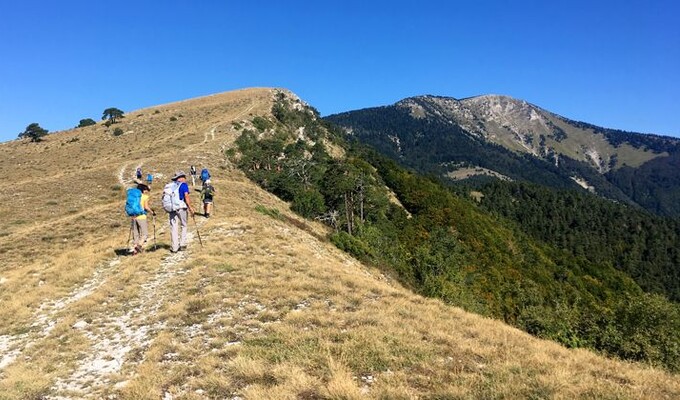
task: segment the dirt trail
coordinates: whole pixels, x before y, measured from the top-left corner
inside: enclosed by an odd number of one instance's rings
[[[186,273],[185,264],[191,257],[191,250],[163,257],[157,270],[141,286],[138,297],[131,299],[125,308],[129,310],[121,315],[102,313],[88,322],[80,321],[72,327],[81,330],[91,343],[91,349],[68,376],[58,379],[50,390],[51,395],[43,398],[52,400],[71,398],[97,398],[98,389],[111,386],[111,374],[119,373],[126,363],[130,363],[128,355],[132,350],[143,350],[164,326],[163,322],[153,321],[157,311],[174,294],[169,292],[167,283],[174,278]],[[0,372],[22,356],[23,352],[51,334],[53,329],[61,320],[61,314],[68,314],[68,308],[79,301],[85,299],[106,284],[123,264],[128,257],[117,256],[99,264],[90,278],[63,298],[41,304],[34,316],[30,332],[16,335],[0,335]],[[194,236],[195,230],[190,227],[187,238],[190,247],[199,245]],[[197,222],[199,229],[206,221]],[[165,230],[164,226],[159,229],[159,233]]]
[[[155,337],[164,327],[164,323],[153,319],[156,313],[172,294],[168,292],[167,284],[170,280],[185,273],[184,264],[190,256],[186,251],[166,256],[161,262],[158,271],[141,285],[140,295],[127,304],[129,310],[121,315],[100,314],[98,318],[87,323],[83,321],[76,324],[77,329],[81,329],[92,345],[87,357],[81,360],[77,368],[68,376],[57,380],[50,390],[55,393],[77,393],[79,398],[88,398],[100,388],[111,385],[110,375],[119,373],[126,363],[135,363],[127,359],[131,350],[144,350]],[[194,236],[190,231],[188,241],[192,244]],[[116,385],[120,387],[124,385],[124,381]],[[59,397],[47,397],[47,399],[56,399]]]

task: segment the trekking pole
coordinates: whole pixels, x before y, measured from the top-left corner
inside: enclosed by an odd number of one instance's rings
[[[154,238],[153,236],[154,244],[154,250],[158,249],[157,248],[156,241],[156,233],[155,216],[155,211],[152,215],[153,226]]]
[[[195,215],[193,213],[191,214],[195,225],[197,234],[201,247],[203,247],[203,246],[199,230],[195,219]]]

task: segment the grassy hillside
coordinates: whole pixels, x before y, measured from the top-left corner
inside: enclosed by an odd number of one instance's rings
[[[327,242],[328,227],[296,217],[288,205],[252,183],[223,157],[244,128],[254,129],[255,116],[270,117],[276,93],[268,89],[250,89],[135,111],[109,129],[100,125],[49,135],[43,143],[10,142],[1,144],[0,172],[16,183],[1,193],[0,212],[4,221],[0,243],[0,399],[72,398],[169,399],[237,398],[250,399],[573,398],[671,398],[680,396],[678,377],[646,366],[610,360],[582,350],[571,350],[532,337],[506,325],[414,294],[380,271],[365,266]],[[161,212],[156,221],[158,248],[134,257],[122,256],[128,234],[122,194],[137,166],[157,177],[152,192],[157,210],[160,186],[177,169],[193,165],[210,167],[218,193],[214,217],[192,221],[189,251],[171,256],[165,218]],[[116,137],[110,132],[120,126],[126,133]]]

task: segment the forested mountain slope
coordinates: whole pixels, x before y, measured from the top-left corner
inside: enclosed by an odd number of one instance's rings
[[[526,102],[503,96],[489,95],[460,100],[435,96],[422,96],[405,99],[391,106],[371,108],[329,116],[325,119],[341,126],[362,142],[369,144],[384,154],[424,173],[433,173],[455,181],[483,176],[491,176],[514,180],[527,181],[559,188],[579,186],[604,197],[631,204],[635,204],[662,215],[680,215],[680,185],[677,181],[677,160],[680,140],[674,138],[613,130],[567,119]]]

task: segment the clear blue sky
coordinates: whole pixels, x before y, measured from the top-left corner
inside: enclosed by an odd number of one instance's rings
[[[290,89],[325,115],[354,109],[391,104],[405,97],[428,94],[461,98],[484,94],[503,94],[523,99],[566,117],[617,129],[680,136],[680,2],[675,0],[591,1],[294,1],[223,0],[181,1],[72,1],[0,0],[0,141],[12,140],[32,121],[51,131],[73,128],[81,118],[101,119],[104,108],[116,107],[126,111],[246,87],[282,87]]]

